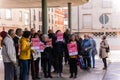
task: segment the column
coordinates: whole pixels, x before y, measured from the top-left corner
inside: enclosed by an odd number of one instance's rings
[[[72,31],[71,28],[72,30],[71,23],[71,3],[68,3],[68,26],[70,30],[71,31]]]
[[[47,12],[47,0],[42,0],[42,30],[43,34],[47,34],[47,23],[48,25],[47,19],[47,15],[48,17]]]

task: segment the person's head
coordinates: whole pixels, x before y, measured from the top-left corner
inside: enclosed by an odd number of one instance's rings
[[[57,30],[56,33],[56,34],[60,32],[61,32],[61,30]]]
[[[13,29],[9,29],[8,32],[8,33],[13,39],[15,36],[15,31]]]
[[[42,34],[42,31],[38,30],[37,32],[39,36]]]
[[[25,38],[30,38],[31,34],[30,31],[24,31],[23,36]]]
[[[106,37],[105,34],[102,38],[102,40],[106,40]]]
[[[45,42],[47,42],[49,38],[47,34],[45,34],[42,36],[42,40]]]
[[[20,38],[23,34],[23,32],[21,28],[17,28],[16,31],[16,36],[17,34]]]
[[[7,33],[8,32],[2,31],[0,34],[3,39],[6,37]]]
[[[25,27],[24,31],[28,31],[27,27],[26,29]]]
[[[33,27],[31,30],[31,35],[34,35],[35,31],[35,29]]]
[[[39,34],[37,33],[35,33],[33,37],[35,38],[39,38]]]
[[[73,33],[70,37],[70,41],[75,41],[76,39],[75,33],[74,35]]]
[[[54,30],[50,29],[49,28],[48,33],[53,33],[53,31]]]
[[[85,41],[86,40],[90,39],[89,38],[89,37],[86,33],[84,36]]]
[[[70,29],[66,29],[65,33],[66,31],[66,34],[70,34]]]

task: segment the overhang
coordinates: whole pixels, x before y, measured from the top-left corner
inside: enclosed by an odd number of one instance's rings
[[[41,0],[0,0],[0,8],[40,8],[41,6]],[[86,3],[90,0],[46,0],[48,1],[47,5],[48,3],[48,7],[63,7],[67,6],[67,3],[72,3],[73,6],[81,5]]]

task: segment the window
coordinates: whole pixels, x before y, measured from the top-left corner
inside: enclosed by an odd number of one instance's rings
[[[25,13],[25,25],[29,25],[29,14],[27,13]]]
[[[42,21],[42,13],[43,12],[39,11],[39,21]]]
[[[22,11],[20,11],[19,14],[19,21],[22,21]]]
[[[36,20],[35,9],[34,11],[34,16],[33,14],[34,22]]]
[[[110,0],[103,0],[103,4],[102,2],[103,6],[103,8],[111,8],[112,6],[112,1]]]
[[[84,14],[83,17],[83,28],[86,29],[91,29],[92,27],[92,15],[90,14]]]
[[[12,10],[10,9],[6,9],[5,15],[6,13],[6,19],[11,20],[12,18]]]
[[[85,9],[89,9],[92,8],[92,0],[89,0],[89,2],[83,5],[84,10]]]

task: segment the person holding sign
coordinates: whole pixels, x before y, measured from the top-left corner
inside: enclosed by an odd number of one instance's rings
[[[56,32],[56,39],[55,48],[56,52],[55,50],[56,54],[56,61],[57,69],[58,77],[62,77],[63,63],[63,58],[64,46],[63,35],[61,31],[59,30],[57,31]]]
[[[47,78],[52,78],[51,74],[51,70],[52,58],[52,54],[53,56],[52,51],[52,41],[53,40],[49,39],[48,35],[45,34],[42,36],[42,40],[45,46],[45,48],[43,52],[41,52],[41,64],[43,69],[44,77]]]
[[[30,42],[30,32],[28,31],[24,31],[22,38],[20,40],[20,53],[19,57],[20,61],[20,80],[27,80],[28,66],[28,60],[30,60],[31,56],[31,52],[34,52],[35,54],[35,51],[31,49],[32,45]]]
[[[78,58],[77,60],[78,56],[78,52],[77,48],[78,50],[77,43],[75,37],[75,35],[73,33],[70,38],[70,42],[67,44],[69,55],[69,60],[70,72],[71,76],[70,74],[70,78],[74,78],[72,77],[76,78],[77,76],[77,66]]]
[[[31,71],[32,77],[34,79],[40,79],[39,74],[39,63],[40,57],[41,53],[40,55],[40,49],[39,51],[40,47],[39,49],[40,45],[40,42],[38,33],[35,33],[32,39],[31,38],[33,46],[32,47],[36,52],[36,54],[32,54],[32,62],[31,69],[32,67]]]

